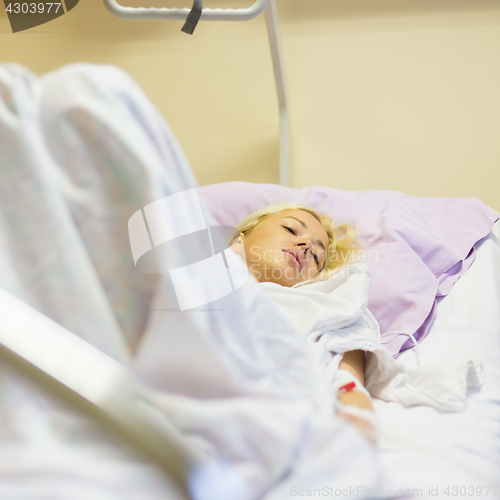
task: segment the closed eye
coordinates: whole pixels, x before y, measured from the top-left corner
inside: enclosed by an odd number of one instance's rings
[[[319,265],[319,261],[316,255],[317,254],[315,254],[311,252],[314,258],[317,265]]]
[[[319,260],[317,256],[312,252],[311,252],[313,256],[317,266],[318,264],[319,266]],[[295,235],[296,234],[294,230],[286,226],[282,226],[290,232]]]

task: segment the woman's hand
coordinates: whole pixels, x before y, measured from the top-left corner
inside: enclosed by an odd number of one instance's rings
[[[353,415],[354,414],[346,413],[342,410],[337,413],[337,415],[348,420],[356,426],[370,443],[371,445],[375,447],[377,443],[377,433],[375,425],[370,421],[364,418]]]

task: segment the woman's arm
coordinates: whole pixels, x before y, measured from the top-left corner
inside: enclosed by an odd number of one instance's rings
[[[347,370],[364,385],[364,352],[360,350],[356,350],[345,353],[339,365],[339,370]],[[350,391],[339,396],[339,402],[343,405],[351,405],[359,408],[365,411],[373,411],[373,407],[370,398],[361,392],[357,391]],[[369,441],[374,445],[376,444],[376,431],[371,421],[340,410],[338,415],[349,420],[356,425]]]
[[[348,371],[353,375],[364,385],[364,351],[358,350],[345,353],[339,365],[339,369],[343,369]],[[363,409],[373,410],[373,407],[369,398],[361,392],[355,391],[351,391],[341,395],[339,398],[340,403],[347,405],[353,405]]]

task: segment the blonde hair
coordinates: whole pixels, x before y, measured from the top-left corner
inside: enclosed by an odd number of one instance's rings
[[[297,202],[290,203],[277,203],[266,206],[254,212],[237,225],[239,232],[234,235],[232,242],[237,238],[239,233],[248,234],[256,228],[258,224],[270,216],[285,210],[289,210],[293,209],[306,211],[317,219],[323,226],[327,234],[329,243],[324,267],[315,278],[297,284],[292,287],[302,286],[309,283],[323,281],[329,278],[338,271],[350,264],[357,262],[361,249],[361,245],[358,239],[358,231],[354,226],[347,224],[337,224],[329,216],[318,213],[312,208],[304,204]]]

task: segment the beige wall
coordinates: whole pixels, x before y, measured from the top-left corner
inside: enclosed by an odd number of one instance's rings
[[[292,161],[293,186],[324,185],[350,190],[391,189],[418,196],[477,197],[500,212],[500,2],[491,0],[278,0],[289,86],[293,136]],[[178,137],[201,184],[238,180],[278,183],[278,125],[276,97],[264,17],[245,23],[202,22],[192,37],[180,32],[181,22],[122,21],[111,16],[99,0],[84,0],[70,13],[48,24],[17,34],[10,33],[7,18],[2,6],[0,18],[0,61],[16,61],[40,74],[71,62],[85,61],[116,64],[132,74],[164,115]],[[216,6],[217,0],[205,1],[205,5]]]

